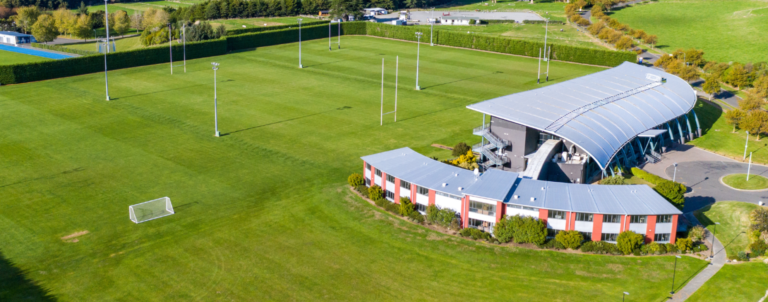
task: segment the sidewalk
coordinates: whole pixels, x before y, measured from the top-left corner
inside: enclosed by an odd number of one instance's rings
[[[715,242],[709,246],[714,246],[714,257],[711,264],[701,271],[695,276],[681,289],[676,292],[669,301],[684,301],[692,295],[721,269],[726,262],[727,259],[724,247],[708,230],[705,234],[705,241],[712,242],[713,238]],[[700,224],[691,211],[684,214],[689,221],[696,225]]]

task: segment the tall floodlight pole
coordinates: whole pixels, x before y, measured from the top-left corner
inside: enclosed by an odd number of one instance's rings
[[[549,61],[549,48],[547,45],[548,27],[548,23],[549,19],[548,18],[546,19],[545,30],[544,50],[545,59],[547,62],[547,68],[546,77],[546,81],[548,81]]]
[[[671,287],[670,295],[674,295],[675,291],[674,290],[675,279],[676,271],[676,267],[677,259],[682,257],[677,255],[675,257],[675,262],[673,270],[672,289]]]
[[[674,165],[673,182],[675,182],[676,176],[676,171],[678,164],[676,163],[672,164]]]
[[[537,80],[537,84],[540,84],[540,75],[541,63],[542,51],[540,47],[539,60],[538,65]]]
[[[750,156],[749,161],[747,174],[746,181],[749,181],[750,172],[752,159],[752,152],[750,152]]]
[[[340,49],[340,39],[341,35],[340,31],[341,27],[341,20],[340,18],[338,24],[337,29],[337,41],[338,39],[337,45],[337,49]]]
[[[434,46],[433,41],[433,32],[434,20],[433,16],[434,8],[432,8],[431,11],[431,13],[429,21],[431,26],[430,29],[430,46]]]
[[[750,132],[746,131],[747,136],[746,138],[745,147],[744,151],[743,160],[746,159],[746,155],[748,143],[749,133]]]
[[[108,90],[108,79],[107,70],[108,72],[107,63],[107,54],[109,51],[109,30],[108,17],[109,17],[107,5],[107,0],[105,0],[105,14],[106,36],[106,49],[104,54],[105,74],[106,99],[108,101],[110,101],[109,91]]]
[[[397,105],[397,96],[398,80],[399,62],[399,56],[397,56],[396,59],[396,78],[395,101],[394,120],[396,123]]]
[[[381,89],[381,93],[380,120],[380,126],[384,125],[383,124],[383,104],[384,84],[384,58],[382,58],[382,74]]]
[[[214,108],[215,128],[215,137],[220,137],[220,133],[218,130],[217,109],[217,93],[216,76],[216,72],[219,68],[220,63],[212,62],[212,68],[214,72]]]
[[[169,48],[170,58],[170,62],[171,76],[173,73],[173,66],[172,47],[172,28],[171,23],[168,23],[169,35]]]
[[[625,296],[630,294],[627,292],[623,292],[622,301],[623,302],[625,301]]]
[[[422,35],[422,33],[420,32],[416,32],[417,40],[417,55],[416,82],[416,90],[420,90],[420,87],[418,81],[419,77],[418,75],[419,69],[419,65],[420,45],[420,38]]]
[[[328,27],[329,35],[329,51],[333,50],[331,48],[331,35],[332,37],[331,30],[331,26],[333,22],[329,22],[329,29]]]
[[[299,68],[303,68],[301,60],[301,25],[302,19],[300,18],[298,18],[299,30]]]
[[[710,257],[712,260],[714,251],[715,245],[714,247],[714,242],[716,238],[716,231],[717,225],[721,225],[720,224],[719,222],[714,222],[714,231],[712,241],[712,246],[710,250],[711,250]],[[710,263],[711,266],[713,264],[711,260]]]
[[[184,73],[186,73],[186,34],[185,25],[187,24],[183,24],[182,32],[183,36],[183,49],[184,47],[183,55],[184,65],[183,63],[184,69]]]

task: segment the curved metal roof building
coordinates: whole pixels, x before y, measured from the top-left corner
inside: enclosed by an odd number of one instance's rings
[[[686,81],[678,77],[656,69],[626,62],[617,67],[549,86],[493,99],[467,106],[467,108],[561,137],[571,141],[590,155],[603,170],[625,145],[640,134],[686,114],[694,107],[696,100],[696,93]]]

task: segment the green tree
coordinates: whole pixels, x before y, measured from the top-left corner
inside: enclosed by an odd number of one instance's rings
[[[352,173],[348,178],[348,182],[350,186],[355,187],[359,186],[364,184],[364,177],[360,174],[356,173]]]
[[[635,249],[640,247],[644,240],[644,236],[636,233],[632,231],[624,231],[619,234],[617,238],[617,247],[623,254],[628,255],[632,253]]]
[[[369,194],[369,198],[373,200],[377,200],[382,198],[383,194],[382,188],[381,187],[377,185],[372,185],[374,186],[370,186],[368,190]]]
[[[636,30],[633,35],[633,37],[639,40],[643,40],[647,35],[647,34],[644,30],[640,29],[641,30]]]
[[[720,83],[717,78],[717,77],[712,76],[708,76],[706,80],[702,86],[703,91],[711,96],[709,98],[711,101],[715,94],[719,92],[721,88],[720,87]]]
[[[439,214],[440,210],[437,206],[433,204],[434,205],[429,205],[426,210],[426,219],[429,223],[434,224],[439,224]]]
[[[628,36],[624,35],[617,41],[615,47],[619,50],[627,50],[633,47],[633,39]]]
[[[738,101],[739,108],[747,112],[755,110],[761,109],[763,102],[762,100],[752,95],[748,94],[745,98]]]
[[[684,185],[674,182],[665,180],[657,184],[654,188],[654,190],[676,207],[681,210],[683,209],[685,201],[684,196],[686,189]]]
[[[88,15],[88,8],[82,0],[78,9],[78,15]]]
[[[409,216],[413,211],[414,213],[414,205],[408,197],[401,197],[399,201],[399,214],[403,216]]]
[[[761,110],[753,110],[748,112],[739,124],[740,128],[750,132],[750,134],[755,134],[757,137],[757,141],[760,141],[760,132],[768,132],[768,112]]]
[[[749,72],[745,69],[743,64],[735,63],[726,72],[728,75],[727,79],[730,84],[736,86],[740,90],[749,84]]]
[[[574,2],[575,6],[577,6],[579,11],[582,11],[582,8],[587,5],[587,2],[584,0],[577,0]]]
[[[513,238],[513,234],[514,232],[511,221],[511,217],[507,217],[500,220],[494,226],[493,232],[495,236],[499,242],[504,243],[510,242]]]
[[[651,45],[652,49],[654,47],[657,42],[658,38],[656,35],[646,35],[644,39],[643,40],[645,43]]]
[[[750,212],[750,217],[749,215],[751,226],[750,224],[750,229],[755,231],[764,232],[768,232],[768,210],[763,207],[759,207]]]
[[[754,91],[755,95],[761,98],[765,98],[768,97],[768,75],[763,75],[759,77],[753,82]]]
[[[77,20],[77,16],[71,11],[64,8],[60,8],[52,13],[58,31],[62,34],[69,34],[70,30]]]
[[[678,238],[676,241],[676,245],[678,249],[682,252],[686,252],[690,250],[692,247],[692,240],[689,238]]]
[[[112,13],[113,19],[113,23],[110,28],[114,30],[118,35],[122,36],[127,32],[130,27],[130,19],[125,11],[119,10],[113,14]]]
[[[728,124],[733,125],[733,129],[732,133],[735,133],[736,128],[740,125],[739,124],[744,117],[745,115],[744,111],[740,109],[734,109],[726,111],[725,115],[726,121]]]
[[[32,33],[36,40],[43,43],[52,41],[58,36],[58,32],[56,26],[54,18],[49,15],[45,14],[40,16],[32,27]]]
[[[567,248],[574,249],[574,250],[578,248],[584,240],[583,236],[580,232],[573,230],[568,231],[561,231],[556,235],[555,240],[560,243]]]
[[[685,65],[680,68],[679,72],[679,76],[683,79],[689,82],[693,80],[698,79],[700,75],[698,71],[697,67],[690,65]]]
[[[511,225],[513,232],[513,238],[515,243],[533,243],[538,245],[544,243],[547,233],[546,226],[542,221],[532,217],[515,215],[511,217],[509,222]]]
[[[452,155],[456,157],[463,155],[464,155],[470,150],[471,150],[470,146],[468,145],[464,142],[458,142],[454,147],[452,151]]]
[[[691,64],[695,66],[704,66],[706,62],[703,58],[704,53],[703,50],[699,50],[692,48],[685,51],[684,52],[685,56],[684,57],[686,62]]]
[[[76,37],[84,39],[84,40],[93,36],[91,17],[88,15],[83,14],[78,17],[77,22],[75,22],[70,30],[71,33]]]
[[[32,25],[35,24],[38,18],[41,14],[39,10],[36,6],[27,6],[25,7],[20,7],[17,11],[16,21],[17,25],[23,29],[24,33],[28,33],[31,29]]]
[[[605,28],[606,28],[605,22],[601,21],[594,23],[587,28],[588,31],[593,35],[597,35]]]

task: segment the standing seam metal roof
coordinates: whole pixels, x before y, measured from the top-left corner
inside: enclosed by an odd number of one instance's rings
[[[695,92],[688,83],[678,77],[659,70],[626,62],[617,67],[549,86],[493,99],[467,106],[467,108],[565,138],[577,145],[591,155],[601,168],[605,168],[621,148],[639,134],[688,113],[694,107],[696,100]],[[555,121],[580,108],[588,108],[592,104],[612,97],[617,99],[607,103],[599,105],[568,120],[560,127],[556,127]],[[661,78],[665,78],[666,82],[654,85]],[[551,126],[557,130],[547,130]]]
[[[517,173],[493,169],[477,176],[472,171],[435,161],[406,147],[362,157],[365,162],[387,174],[423,187],[438,191],[461,196],[468,195],[482,197],[507,203],[552,210],[598,214],[651,215],[683,214],[647,185],[597,185],[562,183],[520,178]]]

